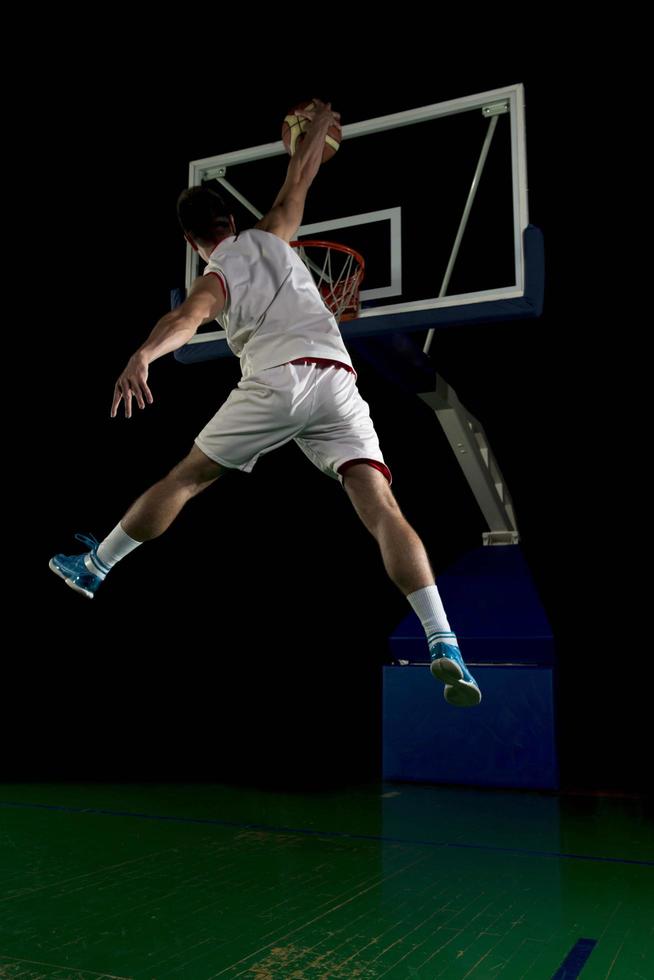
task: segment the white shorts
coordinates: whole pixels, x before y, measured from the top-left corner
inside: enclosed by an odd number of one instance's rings
[[[264,370],[240,382],[194,442],[204,454],[222,466],[250,472],[260,456],[282,446],[292,438],[312,462],[325,473],[341,481],[348,464],[366,461],[381,471],[390,483],[391,475],[384,462],[368,406],[359,393],[354,374],[343,367],[288,363]]]

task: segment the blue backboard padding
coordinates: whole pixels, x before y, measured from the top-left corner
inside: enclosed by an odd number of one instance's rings
[[[395,332],[523,319],[538,317],[542,313],[544,296],[544,246],[542,231],[535,226],[529,225],[524,231],[525,273],[525,289],[524,296],[509,300],[498,300],[460,306],[424,310],[355,319],[341,325],[341,331],[346,344],[352,339],[391,334]],[[175,352],[175,358],[183,363],[193,363],[232,355],[225,340],[216,340],[203,343],[187,344]]]
[[[556,663],[552,631],[520,545],[484,546],[469,552],[439,576],[437,583],[450,625],[460,640],[465,660],[475,663],[508,663],[550,665]],[[412,611],[399,624],[388,639],[393,659],[421,663],[428,661],[428,652],[423,629],[417,616]]]
[[[394,332],[379,336],[350,339],[347,345],[351,355],[360,357],[371,365],[379,376],[399,387],[406,392],[417,393],[435,391],[437,376],[434,360],[422,350],[422,345],[409,333]]]
[[[552,670],[548,668],[506,668],[489,666],[476,668],[475,675],[483,694],[481,705],[471,708],[455,708],[445,703],[442,687],[424,666],[392,666],[383,668],[383,778],[387,780],[444,783],[484,786],[557,789],[559,783],[556,747]]]

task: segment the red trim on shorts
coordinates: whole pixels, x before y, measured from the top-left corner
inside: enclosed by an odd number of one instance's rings
[[[350,365],[334,360],[322,358],[310,357],[302,357],[286,363],[295,364],[315,364],[321,367],[334,366],[343,368],[352,373],[356,373]]]
[[[226,301],[227,297],[227,292],[226,283],[223,276],[219,273],[214,271],[210,271],[204,274],[207,276],[215,276],[219,281],[223,290],[224,298]]]
[[[338,473],[342,475],[352,467],[358,464],[366,464],[378,470],[385,477],[389,484],[392,484],[392,474],[385,464],[378,461],[366,458],[358,458],[347,461],[338,468]]]

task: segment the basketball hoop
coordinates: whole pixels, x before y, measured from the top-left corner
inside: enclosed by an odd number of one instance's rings
[[[363,278],[365,265],[363,257],[357,252],[343,245],[326,241],[306,240],[289,243],[312,273],[316,285],[326,305],[338,322],[350,320],[357,317],[360,309],[360,286]]]

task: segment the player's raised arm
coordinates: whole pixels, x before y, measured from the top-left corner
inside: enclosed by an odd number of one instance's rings
[[[294,238],[301,224],[307,192],[319,169],[323,156],[326,135],[331,127],[336,126],[340,130],[340,114],[332,111],[330,103],[324,103],[314,98],[309,109],[295,111],[310,121],[303,139],[299,143],[289,163],[286,179],[275,200],[271,209],[255,227],[275,234],[287,242]]]

